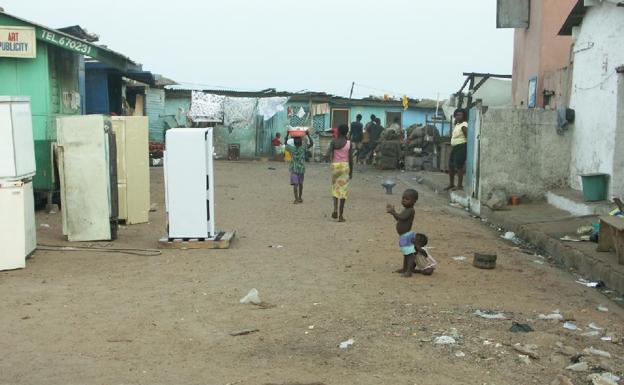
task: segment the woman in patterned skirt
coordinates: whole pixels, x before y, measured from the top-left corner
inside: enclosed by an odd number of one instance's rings
[[[340,222],[346,222],[343,215],[344,207],[348,193],[350,180],[352,178],[353,164],[353,150],[351,142],[347,138],[349,130],[348,125],[344,124],[339,126],[338,131],[338,137],[332,140],[327,153],[327,158],[331,160],[332,183],[333,209],[332,218],[336,219]]]

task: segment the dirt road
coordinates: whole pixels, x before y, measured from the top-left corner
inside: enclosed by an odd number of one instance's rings
[[[400,195],[386,196],[379,183],[394,173],[356,172],[345,214],[348,223],[332,223],[328,166],[309,164],[302,205],[293,205],[286,166],[278,163],[221,163],[217,163],[217,224],[221,229],[238,231],[233,249],[217,251],[167,250],[155,258],[113,253],[38,251],[23,270],[0,273],[0,384],[314,384],[499,384],[548,384],[560,374],[566,374],[576,384],[585,384],[588,373],[565,370],[575,354],[590,346],[611,353],[611,359],[593,355],[580,357],[596,370],[624,374],[624,345],[599,339],[607,334],[617,341],[624,335],[624,311],[595,290],[574,282],[575,277],[523,252],[475,219],[459,214],[442,199],[421,187],[415,228],[428,234],[432,253],[440,265],[432,277],[417,276],[407,279],[392,273],[402,262],[392,218],[384,213],[386,203],[399,204]],[[152,198],[159,210],[151,214],[151,223],[122,228],[115,247],[154,248],[165,227],[162,169],[152,169]],[[38,213],[39,243],[62,244],[59,214]],[[499,258],[496,270],[478,270],[469,263],[474,251],[496,252]],[[567,331],[559,321],[537,320],[538,314],[558,310],[583,330]],[[238,300],[254,287],[270,308],[239,304]],[[472,314],[477,310],[502,311],[509,319],[492,321]],[[535,358],[520,358],[513,344],[535,344]],[[534,333],[510,333],[512,321],[531,324]],[[433,342],[440,335],[454,336],[456,344],[441,346]],[[596,337],[584,337],[590,323],[605,329]],[[246,329],[260,330],[251,334],[232,337],[229,333]],[[338,343],[353,338],[353,346],[340,350]],[[597,311],[598,304],[608,308],[608,312]],[[466,262],[452,259],[466,255]]]

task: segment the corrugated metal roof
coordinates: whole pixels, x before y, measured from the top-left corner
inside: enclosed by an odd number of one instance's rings
[[[208,90],[198,86],[194,89],[189,89],[189,83],[185,83],[177,85],[165,87],[167,97],[173,97],[186,98],[190,97],[192,91],[201,91],[207,93],[235,97],[257,97],[257,98],[278,96],[289,97],[290,101],[297,102],[330,103],[337,106],[368,106],[391,107],[403,107],[401,100],[387,100],[370,98],[352,99],[336,96],[322,92],[305,92],[297,93],[282,91],[275,91],[273,88],[268,91],[248,91],[222,90]],[[409,108],[422,109],[435,109],[438,105],[438,101],[430,99],[409,99]],[[440,101],[441,106],[444,101]]]
[[[93,43],[74,36],[68,33],[33,22],[7,13],[3,11],[0,11],[0,15],[4,15],[17,21],[46,31],[52,31],[60,36],[74,40],[80,40],[80,42],[95,49],[95,52],[100,51],[108,55],[108,58],[112,58],[118,61],[125,62],[128,67],[136,66],[137,64],[128,57],[115,51],[111,50],[104,46],[93,44]],[[84,55],[92,57],[91,55],[86,54]],[[36,38],[40,39],[39,36]]]

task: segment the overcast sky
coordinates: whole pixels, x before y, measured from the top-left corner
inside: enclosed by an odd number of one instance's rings
[[[0,4],[7,13],[54,28],[77,24],[100,36],[100,42],[142,64],[143,68],[179,81],[240,90],[258,90],[266,88],[294,91],[307,90],[322,91],[347,96],[352,82],[356,82],[354,96],[389,93],[399,96],[406,94],[412,97],[445,98],[461,86],[463,71],[501,73],[511,73],[513,45],[513,30],[496,30],[496,0],[316,0],[300,1],[278,0],[151,0],[0,0]]]

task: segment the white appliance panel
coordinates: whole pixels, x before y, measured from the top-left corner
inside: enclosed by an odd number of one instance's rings
[[[57,118],[57,140],[59,151],[59,169],[61,189],[63,228],[64,233],[70,241],[86,241],[111,240],[111,226],[110,222],[111,212],[110,174],[108,148],[108,132],[111,128],[109,118],[102,115],[87,115],[85,116],[69,116]]]
[[[0,178],[6,180],[17,180],[32,177],[36,171],[31,109],[29,99],[22,97],[0,97]]]
[[[0,222],[0,270],[6,270],[24,268],[26,257],[32,253],[36,247],[36,229],[35,220],[33,187],[32,182],[14,182],[0,181]]]
[[[208,238],[215,235],[214,214],[214,184],[212,152],[212,128],[177,128],[166,131],[166,140],[165,169],[166,199],[168,222],[168,237],[173,238]]]

